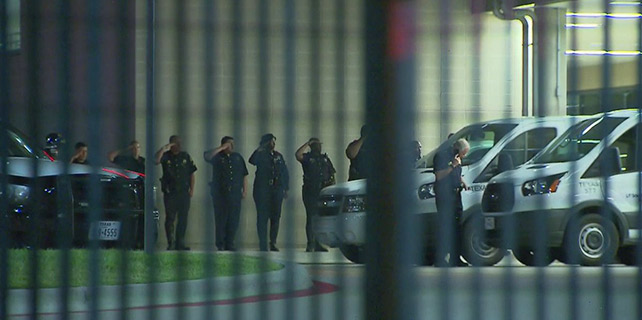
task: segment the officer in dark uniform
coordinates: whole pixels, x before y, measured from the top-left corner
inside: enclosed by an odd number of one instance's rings
[[[166,212],[165,226],[168,245],[168,250],[174,249],[181,250],[189,250],[184,241],[186,230],[188,213],[190,206],[190,199],[193,195],[195,182],[195,178],[194,173],[197,169],[192,159],[189,154],[181,150],[181,140],[178,136],[174,135],[170,137],[169,143],[158,150],[155,156],[156,164],[162,164],[163,174],[161,181],[161,188],[164,194],[164,201]],[[177,218],[176,232],[174,238],[174,223]]]
[[[368,168],[367,167],[370,160],[369,157],[371,147],[368,138],[367,140],[368,132],[368,127],[365,125],[361,127],[360,138],[351,142],[346,149],[346,155],[350,161],[348,181],[368,178],[367,177]]]
[[[47,135],[45,139],[45,145],[44,149],[54,160],[58,159],[61,147],[65,144],[65,140],[60,133],[55,133],[55,132]]]
[[[417,163],[421,158],[422,146],[420,142],[414,139],[411,143],[411,152],[412,156],[411,161],[412,168],[415,168]]]
[[[210,182],[212,199],[213,199],[216,234],[216,245],[219,250],[235,251],[234,240],[239,224],[241,205],[241,199],[246,197],[248,171],[243,158],[240,154],[234,151],[234,138],[226,136],[221,139],[221,145],[215,149],[209,150],[204,153],[204,157],[206,161],[212,164],[213,170],[212,181]]]
[[[306,229],[307,241],[306,252],[319,251],[329,251],[323,247],[314,239],[313,230],[313,219],[318,213],[318,200],[321,189],[335,183],[335,169],[329,157],[325,153],[321,153],[322,149],[322,144],[318,138],[311,138],[296,151],[295,156],[297,160],[302,164],[304,175],[303,180],[304,182],[302,190],[303,201],[306,211]],[[304,153],[309,148],[310,152]]]
[[[445,262],[440,261],[450,252],[450,257],[447,265],[454,266],[463,266],[467,265],[460,259],[461,251],[461,238],[462,234],[461,221],[463,208],[461,198],[461,191],[467,188],[461,177],[462,170],[461,167],[462,160],[466,155],[470,148],[468,142],[464,139],[459,139],[454,143],[453,147],[444,149],[436,153],[433,159],[436,181],[434,187],[439,223],[439,239],[442,240],[437,250],[437,265],[443,265]]]
[[[87,144],[81,141],[82,142],[77,142],[75,145],[75,149],[74,154],[71,159],[70,163],[82,164],[89,165],[88,156],[88,148]]]
[[[264,134],[261,139],[259,148],[255,150],[249,159],[249,163],[257,167],[254,183],[253,195],[257,210],[257,229],[259,240],[259,246],[261,251],[267,251],[267,222],[270,221],[270,231],[269,235],[270,245],[269,249],[272,251],[279,251],[276,245],[278,233],[282,201],[287,195],[289,188],[289,174],[283,156],[275,150],[275,136],[271,134]]]
[[[140,145],[138,141],[132,140],[127,148],[112,151],[108,155],[109,161],[115,164],[124,169],[140,173],[145,173],[145,158],[140,155]]]

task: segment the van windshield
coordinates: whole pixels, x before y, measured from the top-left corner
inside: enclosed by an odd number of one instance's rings
[[[603,117],[599,118],[586,120],[575,125],[570,128],[553,142],[549,147],[545,148],[542,152],[532,159],[532,163],[538,163],[536,164],[575,161],[580,159],[590,152],[605,136],[611,132],[627,118],[620,117]]]
[[[441,150],[447,148],[451,148],[455,141],[462,138],[466,139],[470,145],[470,149],[466,157],[462,159],[462,166],[470,165],[480,160],[500,140],[509,132],[515,128],[518,124],[508,123],[498,123],[494,124],[475,124],[466,127],[454,134],[437,148],[433,150],[421,158],[417,163],[417,168],[433,168],[433,159],[436,153]]]

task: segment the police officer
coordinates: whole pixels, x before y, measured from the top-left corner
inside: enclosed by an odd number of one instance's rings
[[[452,148],[446,148],[436,153],[433,159],[434,165],[434,171],[436,178],[434,188],[439,219],[439,238],[443,241],[438,248],[437,255],[438,259],[445,259],[446,254],[450,253],[450,257],[447,264],[451,266],[463,266],[468,265],[460,260],[461,248],[461,217],[463,209],[461,198],[461,191],[467,187],[461,177],[462,170],[461,167],[462,160],[466,155],[470,148],[468,142],[464,139],[459,139],[453,144]],[[436,265],[442,265],[445,263],[439,260]]]
[[[370,146],[367,138],[368,134],[368,128],[365,124],[361,129],[360,134],[360,138],[351,142],[347,147],[345,153],[350,162],[348,181],[368,178],[367,177],[367,167],[369,160],[369,154]]]
[[[75,149],[74,154],[70,160],[70,163],[82,164],[89,165],[88,156],[88,147],[86,143],[82,142],[77,142],[75,145]]]
[[[413,168],[415,168],[417,163],[421,158],[422,147],[421,143],[417,140],[413,140],[411,143],[411,150],[412,158],[411,163]]]
[[[287,195],[289,188],[289,175],[287,167],[283,157],[280,153],[275,150],[275,142],[276,138],[273,134],[269,133],[262,136],[259,148],[255,150],[249,159],[249,163],[257,167],[254,183],[253,195],[257,210],[257,229],[259,240],[259,247],[261,251],[267,251],[267,224],[269,219],[270,225],[270,231],[269,236],[270,244],[269,251],[279,251],[276,245],[278,233],[282,201]]]
[[[188,213],[190,206],[190,199],[193,195],[195,182],[195,178],[194,173],[197,169],[192,159],[189,154],[181,150],[181,140],[179,136],[174,135],[169,138],[169,143],[158,150],[155,156],[155,164],[162,164],[163,174],[161,181],[161,188],[164,194],[164,201],[166,212],[165,226],[168,245],[167,249],[190,250],[185,244],[184,240],[186,231]],[[174,223],[177,218],[176,230],[174,238]]]
[[[132,171],[140,173],[145,173],[145,158],[140,155],[140,145],[138,141],[134,140],[130,142],[127,148],[112,151],[108,155],[109,161],[117,165],[122,168]]]
[[[205,151],[204,156],[205,160],[210,163],[213,167],[212,181],[210,182],[212,199],[213,199],[216,234],[216,245],[219,250],[235,251],[234,243],[235,237],[239,224],[241,205],[241,199],[246,197],[248,171],[243,158],[240,154],[234,151],[234,139],[228,135],[222,138],[220,146],[211,150]]]
[[[65,142],[65,140],[60,133],[55,133],[55,132],[47,135],[45,139],[45,145],[44,149],[54,160],[59,158],[60,149]]]
[[[322,149],[322,145],[319,139],[312,137],[295,152],[296,159],[301,163],[304,172],[302,193],[304,205],[306,210],[306,229],[307,241],[306,252],[319,251],[329,251],[323,247],[314,239],[313,230],[313,218],[318,214],[318,207],[317,203],[321,189],[335,183],[335,170],[329,157],[325,153],[321,153]],[[303,153],[309,148],[310,152]]]

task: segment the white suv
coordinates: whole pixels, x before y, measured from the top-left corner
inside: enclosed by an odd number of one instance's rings
[[[481,210],[480,206],[482,194],[488,181],[497,174],[521,164],[530,159],[550,142],[579,120],[573,117],[548,117],[544,118],[521,118],[496,120],[473,124],[463,128],[420,160],[413,180],[415,193],[414,201],[409,206],[417,219],[417,223],[421,223],[426,231],[420,240],[425,247],[426,264],[431,264],[434,259],[436,218],[436,206],[433,190],[435,179],[432,169],[432,163],[435,153],[445,148],[450,148],[457,139],[464,138],[468,140],[471,147],[462,164],[462,176],[469,188],[461,193],[464,211],[462,222],[467,230],[479,230],[472,225],[478,224]],[[357,180],[337,184],[326,188],[321,191],[319,202],[319,216],[315,219],[314,230],[317,240],[331,247],[339,247],[346,258],[357,263],[363,262],[363,251],[366,240],[365,224],[367,206],[366,195],[366,180]],[[464,232],[469,236],[464,241],[462,246],[464,257],[471,263],[483,265],[492,265],[503,258],[505,252],[483,242],[476,232]]]
[[[634,244],[639,237],[639,227],[636,227],[640,208],[640,171],[642,167],[639,148],[642,144],[639,110],[622,110],[602,114],[582,121],[571,128],[530,161],[519,168],[499,175],[492,179],[483,196],[484,225],[490,243],[512,249],[516,259],[527,265],[547,265],[556,258],[564,262],[586,265],[597,265],[612,262],[619,250],[620,260],[627,264],[635,264]]]

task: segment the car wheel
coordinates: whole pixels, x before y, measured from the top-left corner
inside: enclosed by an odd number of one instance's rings
[[[518,261],[527,266],[548,266],[554,261],[555,257],[552,251],[547,248],[545,255],[542,257],[538,257],[535,252],[535,251],[529,248],[521,247],[513,250],[513,254]]]
[[[340,250],[345,257],[349,260],[355,263],[362,264],[364,261],[365,255],[363,246],[351,245],[341,245]]]
[[[466,223],[464,229],[462,243],[462,253],[467,262],[475,266],[492,266],[502,260],[506,252],[505,248],[500,248],[489,245],[484,239],[480,224],[475,223],[475,219]]]
[[[628,247],[623,247],[618,250],[618,254],[617,254],[620,261],[622,263],[629,266],[636,266],[639,264],[636,255],[636,247],[634,246],[626,246]]]
[[[610,263],[614,260],[619,244],[619,238],[617,230],[612,221],[606,219],[598,214],[592,213],[580,217],[573,229],[568,232],[565,241],[565,247],[567,258],[570,262],[577,262],[582,265],[593,266]]]

